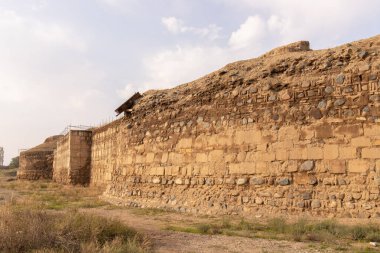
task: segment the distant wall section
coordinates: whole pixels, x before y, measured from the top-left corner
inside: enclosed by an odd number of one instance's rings
[[[123,140],[118,139],[120,128],[121,121],[117,120],[107,125],[97,129],[94,129],[92,137],[91,165],[91,185],[105,185],[111,183],[111,173],[116,169],[118,156],[120,147],[119,148],[119,143],[123,143]]]
[[[63,137],[61,136],[53,136],[46,139],[44,143],[40,145],[26,151],[20,153],[19,168],[17,176],[20,179],[36,180],[41,179],[52,179],[53,172],[53,168],[54,152],[57,146],[57,142]]]
[[[66,184],[78,184],[85,185],[89,184],[90,180],[91,149],[92,137],[92,131],[74,130],[70,130],[58,143],[54,158],[54,168],[53,181],[60,182]]]

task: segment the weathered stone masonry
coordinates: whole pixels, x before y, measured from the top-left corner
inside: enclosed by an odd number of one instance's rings
[[[45,142],[33,148],[26,151],[20,153],[20,161],[19,168],[17,176],[20,179],[36,180],[41,179],[52,179],[53,169],[54,150],[56,149],[57,141],[62,137],[58,135],[59,136],[53,136],[46,139]]]
[[[107,150],[118,159],[111,159],[112,177],[105,196],[130,205],[146,207],[167,207],[187,212],[217,213],[268,212],[308,212],[325,215],[330,213],[352,217],[361,216],[377,216],[379,212],[380,158],[379,91],[379,63],[378,59],[379,37],[372,41],[361,42],[331,50],[294,52],[297,44],[275,50],[257,59],[235,63],[194,82],[174,89],[149,93],[135,106],[133,115],[112,126],[114,135],[109,134]],[[95,133],[94,140],[99,137]]]
[[[92,130],[91,163],[91,185],[108,185],[104,197],[112,201],[133,206],[170,208],[184,212],[230,214],[234,213],[283,212],[291,213],[308,212],[313,214],[358,217],[380,217],[380,57],[380,35],[369,39],[326,50],[310,51],[307,42],[300,42],[276,49],[258,58],[234,63],[193,82],[168,90],[146,92],[125,117],[106,126]],[[59,154],[63,143],[58,145],[56,158]]]
[[[85,185],[89,184],[91,175],[91,170],[90,166],[91,160],[92,131],[74,130],[70,130],[65,136],[58,141],[57,146],[54,157],[54,167],[53,180],[57,182],[68,184],[80,184]]]

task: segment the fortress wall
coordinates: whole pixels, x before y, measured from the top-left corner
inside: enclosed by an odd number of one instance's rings
[[[342,122],[320,122],[305,126],[284,126],[277,130],[262,129],[254,124],[243,126],[233,130],[228,129],[215,134],[200,134],[196,137],[180,137],[174,141],[165,141],[157,143],[149,143],[124,149],[125,154],[113,171],[112,182],[106,193],[110,197],[116,197],[131,206],[173,208],[180,211],[210,213],[275,212],[300,212],[307,211],[318,214],[336,213],[347,216],[375,216],[380,214],[379,201],[380,169],[380,124],[372,125],[364,123],[346,124]]]
[[[18,179],[36,180],[41,179],[52,179],[53,171],[54,150],[55,151],[57,143],[62,136],[53,136],[46,139],[45,142],[31,149],[24,151],[20,153],[19,163],[19,168],[17,174]]]
[[[222,214],[270,212],[298,213],[305,212],[322,215],[334,215],[352,217],[380,217],[380,200],[379,196],[380,176],[380,110],[378,97],[380,92],[379,68],[367,69],[330,73],[324,75],[304,77],[302,81],[295,80],[287,85],[266,88],[263,84],[257,91],[249,81],[233,86],[233,90],[214,95],[211,84],[208,93],[202,95],[202,101],[193,100],[193,106],[176,107],[126,119],[112,138],[112,149],[116,157],[112,170],[111,183],[104,195],[116,203],[141,207],[156,207],[169,208],[185,212]]]
[[[53,171],[53,155],[54,151],[35,151],[31,152],[20,152],[20,158],[19,169],[17,175],[18,179],[36,180],[43,179],[51,179]]]
[[[91,177],[90,181],[92,185],[100,185],[104,186],[111,182],[111,175],[112,171],[116,169],[116,160],[118,156],[117,136],[118,136],[120,124],[120,120],[116,121],[97,129],[93,130],[92,140],[91,155]]]
[[[59,140],[57,144],[57,148],[55,152],[54,153],[54,161],[53,180],[56,182],[64,183],[65,184],[69,183],[69,179],[68,177],[70,165],[70,136],[71,135],[67,134]]]
[[[306,213],[327,216],[362,217],[380,217],[380,57],[380,35],[369,39],[326,50],[310,51],[308,42],[300,42],[276,49],[258,58],[234,63],[197,80],[168,90],[148,91],[134,105],[125,117],[110,124],[90,131],[72,131],[58,142],[54,158],[54,180],[64,183],[106,185],[105,198],[118,204],[140,207],[155,207],[172,209],[184,212],[213,214]]]
[[[92,135],[92,131],[74,130],[70,130],[68,134],[58,142],[57,149],[54,158],[54,169],[53,180],[57,182],[68,184],[80,184],[85,185],[89,184],[91,171],[90,172],[91,155]]]

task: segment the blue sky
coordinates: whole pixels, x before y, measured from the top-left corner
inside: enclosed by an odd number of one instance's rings
[[[112,118],[114,109],[135,91],[172,87],[179,84],[196,79],[233,61],[255,57],[275,47],[299,40],[309,40],[313,49],[326,48],[379,34],[380,14],[380,0],[321,0],[317,1],[297,0],[89,0],[0,0],[0,146],[4,146],[7,160],[17,155],[18,149],[29,148],[38,144],[50,135],[58,134],[69,124],[97,125]]]

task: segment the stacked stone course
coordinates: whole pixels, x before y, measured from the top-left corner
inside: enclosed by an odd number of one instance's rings
[[[170,208],[186,212],[214,213],[275,212],[297,213],[306,211],[313,214],[355,217],[380,217],[379,195],[380,177],[380,123],[379,119],[380,67],[379,60],[380,36],[371,39],[350,44],[330,50],[310,51],[304,41],[274,50],[259,58],[235,63],[191,83],[170,90],[147,92],[134,109],[132,116],[112,126],[115,130],[113,139],[109,139],[107,148],[118,158],[112,160],[112,175],[105,196],[117,202],[133,206]]]
[[[66,184],[76,184],[87,185],[90,183],[91,171],[90,165],[91,163],[91,154],[92,136],[92,132],[87,130],[70,130],[65,136],[61,138],[57,144],[57,148],[54,155],[54,168],[53,179],[54,181]]]
[[[53,136],[46,139],[45,142],[31,149],[24,151],[20,153],[19,164],[19,169],[17,173],[18,180],[19,179],[35,180],[42,179],[52,179],[53,169],[54,150],[56,149],[56,142],[62,137],[59,135],[57,136]]]
[[[125,117],[110,124],[92,131],[90,182],[94,185],[106,185],[105,198],[120,204],[142,207],[161,207],[186,212],[222,214],[269,212],[280,212],[293,213],[308,212],[312,214],[354,217],[380,217],[380,35],[372,38],[341,46],[334,49],[311,51],[308,42],[299,42],[273,50],[258,58],[234,63],[195,81],[172,89],[146,92]],[[61,141],[58,145],[55,159],[74,148]],[[66,175],[68,171],[54,168],[54,173]]]

